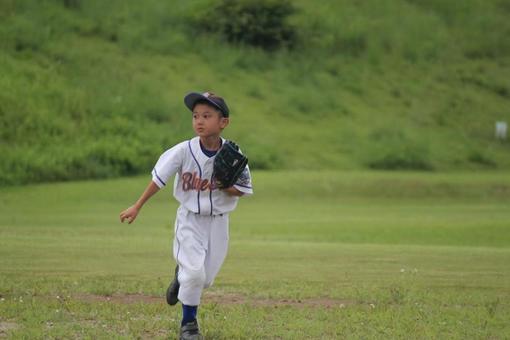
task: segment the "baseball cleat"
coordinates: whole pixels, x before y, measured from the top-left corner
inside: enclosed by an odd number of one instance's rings
[[[182,340],[202,340],[203,338],[199,330],[199,328],[197,320],[196,320],[189,322],[182,326],[181,326],[179,339]]]
[[[177,304],[178,300],[178,294],[180,285],[178,281],[178,268],[179,270],[178,264],[175,269],[175,276],[173,280],[170,284],[167,290],[166,295],[166,300],[168,304],[172,306]]]

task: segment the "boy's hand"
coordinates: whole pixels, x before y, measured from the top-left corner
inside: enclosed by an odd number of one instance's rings
[[[128,224],[131,224],[136,218],[138,214],[139,210],[136,206],[132,206],[120,213],[120,220],[122,224],[126,219],[128,222]]]

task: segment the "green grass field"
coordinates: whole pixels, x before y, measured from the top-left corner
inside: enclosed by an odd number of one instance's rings
[[[254,172],[256,195],[242,201],[231,217],[231,245],[228,258],[213,287],[206,291],[198,314],[206,339],[366,339],[395,338],[504,339],[510,337],[510,175],[502,173],[427,173],[330,172]],[[0,194],[0,337],[31,338],[176,338],[181,308],[166,306],[163,296],[174,266],[170,251],[176,205],[168,189],[159,193],[149,202],[134,225],[120,225],[118,213],[133,202],[144,188],[149,176],[133,178],[3,188]]]

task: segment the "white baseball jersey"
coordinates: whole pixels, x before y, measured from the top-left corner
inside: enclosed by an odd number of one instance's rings
[[[230,195],[218,189],[212,179],[214,156],[210,157],[204,154],[200,145],[200,137],[195,137],[190,140],[180,143],[169,149],[162,154],[156,164],[152,172],[152,181],[161,188],[165,186],[170,178],[175,175],[174,186],[174,197],[189,211],[202,215],[220,215],[234,210],[240,197]],[[245,194],[253,194],[250,172],[248,165],[245,169],[234,187]],[[222,144],[225,140],[222,137]]]

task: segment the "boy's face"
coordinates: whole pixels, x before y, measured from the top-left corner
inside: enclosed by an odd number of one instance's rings
[[[197,136],[204,137],[219,136],[224,128],[228,125],[229,119],[222,116],[221,112],[210,106],[206,104],[198,104],[194,107],[192,116],[193,128]]]

